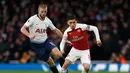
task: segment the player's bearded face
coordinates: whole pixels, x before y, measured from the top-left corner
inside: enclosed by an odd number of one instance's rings
[[[73,19],[72,20],[68,20],[67,24],[69,25],[71,29],[75,29],[77,22],[77,20]]]
[[[47,12],[47,8],[39,8],[39,14],[41,18],[45,18]]]

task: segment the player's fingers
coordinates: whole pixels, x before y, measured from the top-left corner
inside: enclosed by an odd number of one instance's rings
[[[100,41],[97,45],[100,47],[102,44]]]
[[[71,43],[67,43],[67,46],[71,46],[72,44]]]
[[[35,35],[33,35],[33,40],[35,37]]]
[[[64,51],[61,51],[61,54],[64,54]]]

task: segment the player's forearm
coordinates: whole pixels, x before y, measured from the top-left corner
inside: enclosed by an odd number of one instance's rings
[[[98,28],[94,26],[90,26],[90,28],[94,33],[96,37],[96,41],[100,41],[100,37],[99,33]]]
[[[21,30],[21,31],[25,36],[29,37],[29,33],[26,28],[22,27]]]
[[[60,44],[60,50],[62,51],[63,50],[65,46],[65,42],[66,42],[63,38]]]
[[[62,33],[59,29],[55,28],[57,29],[54,29],[54,31],[61,39],[63,35]]]
[[[71,42],[67,40],[66,43],[68,43],[73,44]]]

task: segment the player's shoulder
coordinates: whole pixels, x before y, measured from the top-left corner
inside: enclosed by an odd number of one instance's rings
[[[45,20],[47,21],[51,21],[46,15]]]
[[[87,26],[87,24],[83,23],[77,23],[76,27],[79,28],[81,28]]]
[[[88,24],[82,23],[77,23],[77,26],[81,26],[86,25]]]
[[[70,32],[72,30],[69,26],[64,32],[65,33]]]
[[[37,18],[37,14],[33,15],[28,19],[33,20]]]

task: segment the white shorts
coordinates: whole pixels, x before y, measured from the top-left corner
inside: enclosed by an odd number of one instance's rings
[[[89,64],[91,63],[90,57],[90,53],[89,49],[85,50],[78,50],[73,47],[72,48],[70,52],[66,58],[67,59],[71,61],[73,63],[78,59],[80,59],[82,64],[86,63]]]

